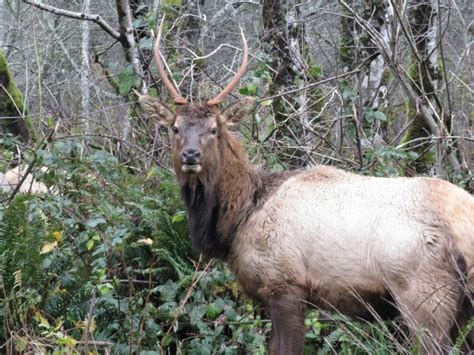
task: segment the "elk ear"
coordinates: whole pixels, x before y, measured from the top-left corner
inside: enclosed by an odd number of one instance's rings
[[[253,109],[255,105],[255,100],[251,98],[246,98],[235,102],[230,105],[224,110],[223,110],[219,116],[220,123],[231,126],[239,122],[249,115],[249,114]]]
[[[164,104],[154,97],[143,95],[139,95],[138,97],[141,106],[148,117],[153,119],[164,125],[171,126],[174,124],[175,116],[173,112]]]

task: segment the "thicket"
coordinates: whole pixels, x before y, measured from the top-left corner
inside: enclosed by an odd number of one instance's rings
[[[155,167],[141,174],[106,151],[92,148],[85,141],[70,138],[55,140],[44,149],[36,150],[36,164],[48,169],[32,169],[36,179],[50,186],[52,194],[19,194],[9,203],[3,203],[0,212],[0,341],[3,351],[14,353],[32,351],[57,354],[70,353],[137,353],[141,354],[176,353],[208,354],[265,353],[265,344],[271,329],[271,324],[260,305],[253,303],[241,293],[231,273],[222,262],[203,260],[191,250],[186,228],[186,218],[173,175],[169,170]],[[379,322],[374,324],[349,321],[342,316],[311,310],[306,319],[307,353],[330,354],[335,352],[348,354],[403,353],[416,350],[416,344],[411,344],[399,329],[400,324]]]

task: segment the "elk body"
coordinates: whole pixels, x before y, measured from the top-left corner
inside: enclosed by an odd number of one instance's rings
[[[22,180],[24,176],[27,172],[27,165],[20,165],[8,171],[4,174],[0,173],[0,189],[5,192],[9,192],[14,189]],[[19,189],[19,192],[24,193],[46,193],[50,191],[47,186],[41,182],[38,181],[30,174],[27,175]],[[41,168],[42,171],[45,172],[46,168]]]
[[[234,79],[217,98],[200,105],[188,105],[173,86],[164,72],[159,53],[160,36],[158,36],[155,54],[161,78],[172,94],[176,105],[175,113],[155,98],[140,95],[139,100],[147,114],[173,129],[172,159],[188,214],[189,228],[194,247],[205,255],[226,260],[246,293],[266,306],[272,321],[272,335],[269,346],[270,354],[302,354],[304,339],[304,312],[306,304],[368,320],[377,315],[385,319],[401,316],[416,334],[422,334],[422,343],[426,352],[433,353],[444,351],[460,327],[473,317],[474,271],[474,198],[466,192],[445,181],[432,178],[380,178],[361,176],[325,166],[281,173],[268,173],[251,164],[242,144],[230,127],[248,114],[251,106],[248,101],[237,101],[222,112],[216,107],[231,90],[246,70],[247,47],[244,48],[244,63]],[[472,331],[467,340],[474,342]]]

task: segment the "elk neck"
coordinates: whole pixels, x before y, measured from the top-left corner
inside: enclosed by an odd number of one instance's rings
[[[282,174],[268,174],[250,163],[246,152],[240,140],[231,132],[224,130],[219,140],[218,162],[212,171],[204,171],[198,176],[178,176],[182,189],[182,196],[187,208],[189,230],[191,235],[194,249],[208,257],[216,257],[224,259],[228,256],[235,235],[239,227],[254,210],[259,208],[266,200],[273,190],[291,175],[291,172]]]

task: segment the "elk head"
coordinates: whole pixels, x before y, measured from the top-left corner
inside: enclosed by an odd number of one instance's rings
[[[154,58],[157,66],[159,75],[165,86],[172,96],[176,107],[174,112],[156,98],[137,94],[142,107],[148,116],[171,128],[173,132],[172,141],[172,157],[175,170],[180,180],[185,179],[191,175],[198,175],[203,174],[208,175],[217,171],[220,163],[219,148],[219,142],[223,140],[228,133],[228,128],[245,117],[253,106],[253,100],[246,99],[235,102],[223,111],[219,110],[218,106],[237,84],[246,71],[248,60],[248,49],[244,34],[241,29],[244,46],[242,63],[240,69],[229,83],[217,96],[203,104],[194,105],[188,104],[175,87],[166,74],[160,54],[160,45],[163,20],[155,44]]]

